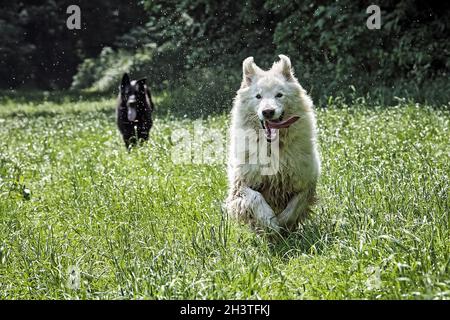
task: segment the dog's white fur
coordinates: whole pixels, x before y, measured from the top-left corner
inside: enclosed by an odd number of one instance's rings
[[[320,160],[316,138],[316,120],[312,101],[294,76],[290,60],[287,56],[279,55],[280,60],[274,63],[271,69],[266,71],[259,68],[254,62],[253,57],[249,57],[243,61],[243,81],[234,100],[230,132],[230,144],[228,162],[229,195],[226,201],[226,207],[229,215],[249,223],[256,228],[272,229],[278,232],[283,229],[294,230],[306,216],[315,200],[315,190],[320,171]],[[243,138],[238,135],[243,130],[260,130],[261,110],[268,107],[275,109],[275,118],[280,116],[284,111],[285,117],[297,115],[301,118],[288,128],[279,129],[278,135],[279,143],[279,169],[277,173],[272,175],[262,175],[260,165],[241,163],[242,155],[238,152],[251,152],[256,148],[248,148],[243,151],[237,151],[236,144]],[[277,93],[283,93],[282,97],[275,98]],[[257,99],[258,94],[262,95]]]

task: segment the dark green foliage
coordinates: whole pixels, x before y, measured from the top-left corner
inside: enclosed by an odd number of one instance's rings
[[[145,12],[134,1],[106,0],[91,1],[85,0],[80,1],[64,0],[58,1],[50,0],[24,1],[9,1],[1,6],[0,15],[0,87],[14,87],[23,86],[49,89],[54,88],[64,88],[70,86],[78,64],[82,62],[85,58],[97,56],[104,46],[114,46],[118,35],[125,34],[130,29],[142,24]],[[66,25],[66,19],[70,16],[66,12],[68,5],[77,4],[81,9],[81,30],[69,30]]]
[[[198,91],[199,81],[211,91],[225,94],[227,104],[231,99],[231,92],[238,87],[242,60],[248,56],[254,56],[257,63],[266,68],[282,53],[291,56],[298,78],[318,103],[325,102],[329,96],[348,95],[356,91],[360,94],[389,100],[397,94],[407,94],[420,100],[437,98],[434,90],[428,90],[433,96],[424,95],[424,90],[438,78],[439,88],[444,87],[450,66],[450,4],[446,2],[423,3],[417,0],[381,1],[377,3],[381,8],[381,30],[369,30],[366,26],[368,1],[327,1],[253,0],[244,2],[189,0],[180,1],[144,0],[139,2],[109,1],[81,1],[83,30],[76,32],[68,31],[65,25],[67,1],[56,2],[48,0],[29,5],[10,3],[0,14],[0,49],[1,57],[0,86],[34,85],[48,88],[67,87],[72,81],[72,88],[111,92],[116,89],[119,77],[126,70],[134,76],[148,76],[152,88],[159,91],[168,90],[178,96],[216,108],[216,94],[208,101],[196,96],[203,93]],[[211,71],[220,72],[221,79],[211,84]],[[447,94],[440,92],[439,102],[448,103]]]
[[[368,1],[326,1],[319,5],[304,4],[300,5],[294,4],[290,1],[268,1],[266,5],[273,5],[280,20],[274,34],[274,40],[278,50],[294,57],[299,76],[312,87],[332,93],[337,90],[353,85],[364,90],[382,86],[398,86],[400,79],[420,85],[434,77],[447,76],[450,66],[448,58],[450,51],[448,33],[450,29],[449,6],[444,4],[422,5],[420,1],[385,1],[380,3],[382,20],[380,30],[369,30],[366,26],[366,8],[372,3]]]
[[[444,4],[429,4],[425,6],[418,1],[385,1],[379,4],[382,10],[381,30],[369,30],[366,26],[368,2],[342,1],[301,2],[268,0],[242,2],[226,1],[216,2],[194,1],[144,1],[144,6],[149,15],[146,27],[135,28],[123,38],[143,40],[135,46],[141,49],[126,48],[128,53],[115,51],[110,53],[111,63],[104,63],[101,59],[85,62],[75,79],[75,88],[87,87],[104,90],[114,87],[122,71],[114,64],[130,54],[131,60],[129,69],[139,74],[147,73],[154,88],[169,90],[176,97],[163,102],[167,107],[178,108],[176,100],[183,99],[186,110],[196,109],[201,105],[207,113],[213,109],[220,109],[217,105],[216,94],[222,94],[226,104],[230,104],[233,92],[238,87],[242,60],[248,56],[254,56],[257,63],[267,69],[280,52],[291,56],[299,80],[312,95],[318,104],[326,103],[329,96],[365,95],[384,103],[391,102],[395,96],[410,96],[422,101],[427,99],[443,103],[449,102],[444,92],[450,64],[449,59],[450,46],[448,42],[450,5]],[[91,81],[78,81],[82,75],[93,75],[91,71],[98,69],[98,75]],[[98,81],[111,73],[116,74],[114,78],[99,88]],[[211,74],[211,70],[220,71],[214,84],[205,74]],[[216,93],[207,95],[199,90],[200,86]],[[431,80],[433,89],[428,90]]]

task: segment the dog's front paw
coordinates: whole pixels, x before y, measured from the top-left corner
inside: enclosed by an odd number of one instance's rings
[[[279,215],[278,214],[277,219],[279,226],[285,229],[288,229],[292,222],[292,214],[293,213],[284,211]]]
[[[268,230],[269,231],[275,233],[280,233],[281,229],[281,227],[276,216],[271,216],[273,217],[268,217],[266,221],[265,222],[266,226],[265,226]]]
[[[291,219],[286,219],[286,217],[281,215],[277,217],[281,232],[282,231],[293,231],[296,229],[298,222]]]

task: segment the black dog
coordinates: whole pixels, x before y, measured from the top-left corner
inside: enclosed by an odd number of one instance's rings
[[[117,111],[117,121],[118,127],[121,133],[126,146],[128,150],[139,142],[148,140],[149,136],[149,132],[153,124],[152,115],[154,108],[150,92],[146,84],[146,78],[143,79],[131,81],[127,73],[125,73],[122,78],[120,89]]]

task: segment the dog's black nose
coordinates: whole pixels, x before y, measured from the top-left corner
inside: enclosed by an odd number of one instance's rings
[[[273,109],[265,109],[262,111],[262,115],[266,118],[269,119],[273,117],[275,113],[275,110]]]

